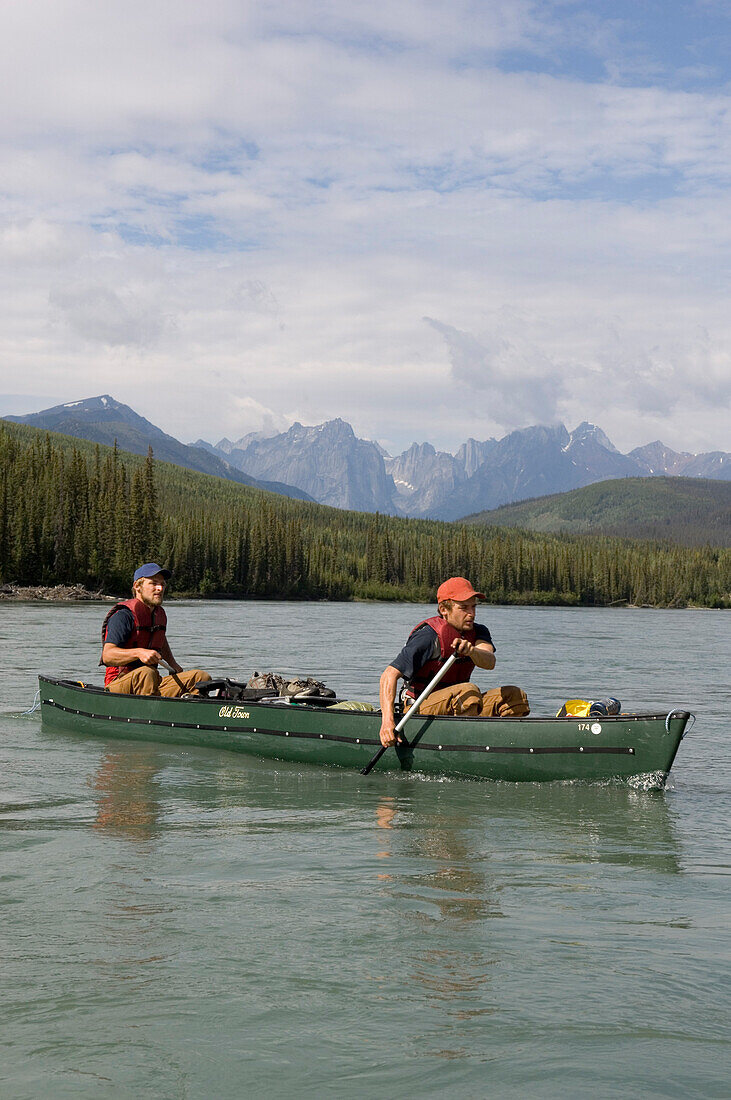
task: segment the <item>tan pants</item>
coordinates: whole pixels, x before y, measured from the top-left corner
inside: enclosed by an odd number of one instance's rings
[[[184,691],[193,693],[197,684],[212,679],[208,673],[198,669],[183,671],[175,675],[184,686],[183,690],[172,675],[161,677],[157,669],[147,666],[141,666],[127,673],[123,673],[109,685],[108,690],[113,693],[136,695],[159,695],[172,698],[180,696]]]
[[[525,716],[530,712],[526,694],[518,687],[507,685],[482,693],[478,687],[471,683],[461,683],[445,688],[438,688],[428,696],[419,709],[420,714],[436,716],[441,715],[494,717]]]

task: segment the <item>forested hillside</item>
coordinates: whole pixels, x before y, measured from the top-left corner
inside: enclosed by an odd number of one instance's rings
[[[524,501],[467,517],[463,522],[505,526],[517,526],[537,532],[595,533],[647,539],[665,539],[686,546],[700,546],[706,543],[727,547],[731,545],[731,481],[674,477],[628,478],[600,482],[583,488]]]
[[[403,519],[343,511],[280,497],[148,459],[18,425],[0,427],[0,582],[24,584],[82,583],[126,595],[135,566],[145,560],[157,560],[174,570],[174,593],[281,598],[371,598],[431,600],[440,581],[450,574],[468,575],[495,602],[612,604],[624,602],[665,606],[731,606],[731,550],[706,547],[691,549],[612,538],[539,535],[516,530]]]

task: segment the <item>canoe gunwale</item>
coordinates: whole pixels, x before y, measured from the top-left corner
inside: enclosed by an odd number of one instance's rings
[[[279,697],[239,701],[220,698],[209,698],[193,696],[184,698],[153,696],[115,694],[98,685],[87,684],[81,681],[39,675],[39,681],[106,698],[128,699],[145,704],[158,703],[162,700],[167,704],[221,707],[225,705],[236,706],[263,706],[279,712],[290,708],[311,713],[328,713],[339,700],[334,700],[330,703],[310,703],[305,699],[292,702]],[[436,716],[418,716],[424,718],[431,717],[431,722],[465,724],[491,722],[528,724],[533,723],[568,724],[578,721],[576,716],[533,715],[523,716],[507,716],[496,719],[486,719],[481,716],[462,716],[440,715]],[[662,719],[667,724],[671,718],[685,716],[696,717],[692,713],[675,707],[669,712],[631,712],[597,718],[602,724],[657,720]],[[347,713],[349,718],[372,720],[381,710],[367,711],[336,711],[340,714]],[[579,721],[589,721],[585,717]]]

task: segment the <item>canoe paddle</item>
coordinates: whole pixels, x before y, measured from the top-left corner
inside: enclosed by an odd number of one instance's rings
[[[440,681],[446,672],[457,659],[457,655],[453,653],[439,670],[395,727],[395,732],[397,736],[411,716],[416,714],[420,705]],[[361,775],[368,775],[372,769],[386,751],[388,746],[382,746],[362,770]]]
[[[165,659],[161,657],[160,662],[170,673],[177,684],[181,689],[181,693],[185,694],[188,690],[178,676],[169,663]]]

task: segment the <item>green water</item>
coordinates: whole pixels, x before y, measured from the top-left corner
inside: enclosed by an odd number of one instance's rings
[[[42,731],[37,715],[19,716],[32,702],[37,671],[94,679],[101,606],[0,605],[3,676],[0,685],[0,811],[3,1017],[0,1096],[5,1100],[51,1098],[414,1097],[729,1097],[729,820],[731,808],[728,673],[731,662],[731,618],[725,613],[487,608],[482,615],[498,643],[498,670],[480,682],[516,682],[528,690],[536,713],[551,713],[568,696],[616,694],[628,709],[689,707],[699,719],[681,746],[666,792],[650,792],[617,786],[525,785],[426,780],[417,774],[380,776],[268,763],[231,754],[63,736]],[[410,626],[430,610],[405,606],[204,603],[169,606],[171,643],[184,662],[243,677],[255,669],[319,675],[343,695],[374,699],[379,671],[393,657]]]

